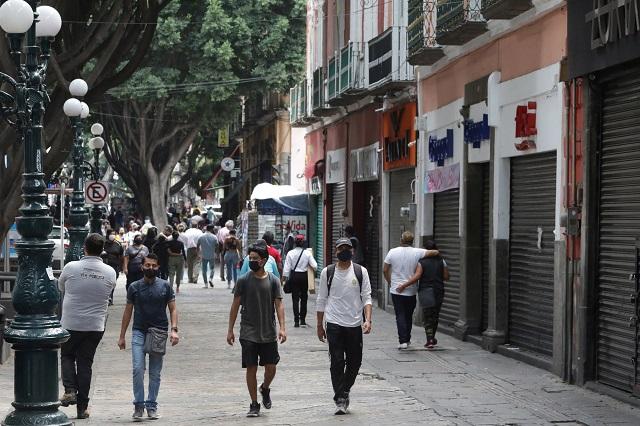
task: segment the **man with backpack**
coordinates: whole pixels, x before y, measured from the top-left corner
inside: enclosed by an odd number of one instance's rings
[[[350,238],[340,238],[336,243],[336,254],[338,262],[323,269],[321,275],[317,301],[317,335],[321,342],[328,341],[331,365],[330,369],[337,415],[346,414],[349,406],[349,394],[357,376],[362,362],[363,346],[363,334],[371,333],[371,318],[372,312],[371,287],[367,269],[351,261],[353,254],[353,246]],[[326,329],[324,324],[326,319]]]

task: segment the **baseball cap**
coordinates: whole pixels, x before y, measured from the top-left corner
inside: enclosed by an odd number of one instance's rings
[[[343,245],[348,245],[349,247],[353,247],[351,240],[348,238],[339,238],[336,242],[335,246],[336,248]]]
[[[295,239],[298,241],[304,241],[305,239],[304,235],[300,234],[299,234],[295,236]]]

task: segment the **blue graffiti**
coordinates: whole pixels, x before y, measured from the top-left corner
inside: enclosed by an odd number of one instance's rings
[[[439,140],[436,136],[429,136],[429,158],[431,162],[436,162],[438,166],[444,166],[445,159],[449,158],[453,158],[454,142],[453,129],[447,129],[447,136]]]
[[[469,120],[465,121],[464,126],[464,142],[468,144],[472,144],[473,148],[480,148],[482,141],[490,139],[490,129],[488,123],[488,115],[484,113],[482,121],[478,122],[474,122],[473,120]]]

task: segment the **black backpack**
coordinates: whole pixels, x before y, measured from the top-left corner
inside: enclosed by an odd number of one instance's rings
[[[330,264],[332,265],[327,266],[327,296],[329,295],[336,266],[335,264]],[[354,268],[354,272],[358,281],[360,288],[360,293],[362,290],[363,274],[362,270],[362,266],[356,263],[352,263]]]

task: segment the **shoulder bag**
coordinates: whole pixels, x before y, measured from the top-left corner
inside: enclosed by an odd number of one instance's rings
[[[143,349],[144,353],[158,355],[164,355],[166,352],[166,346],[168,335],[168,331],[160,328],[151,327],[147,331],[145,337]]]
[[[295,271],[300,261],[303,254],[304,254],[304,250],[301,250],[301,253],[294,267],[290,272],[290,277],[288,277],[284,284],[284,285],[283,289],[284,293],[288,294],[292,293],[292,289],[291,276]]]

